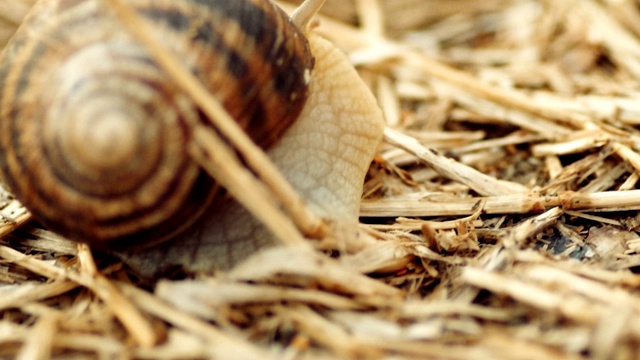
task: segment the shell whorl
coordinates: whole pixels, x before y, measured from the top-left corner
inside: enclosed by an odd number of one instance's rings
[[[169,237],[183,228],[205,208],[218,191],[215,183],[188,156],[185,148],[190,136],[188,124],[203,121],[197,108],[171,81],[124,29],[102,0],[40,0],[0,57],[0,169],[4,182],[44,225],[72,239],[111,249],[145,246]],[[155,23],[154,30],[218,99],[258,145],[266,148],[273,144],[297,117],[307,96],[307,84],[313,61],[304,38],[284,13],[266,0],[173,0],[169,1],[129,0],[139,14]]]

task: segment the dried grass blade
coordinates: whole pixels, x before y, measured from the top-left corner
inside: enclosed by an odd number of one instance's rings
[[[422,161],[441,175],[447,178],[464,184],[480,194],[490,196],[514,194],[529,192],[528,188],[519,184],[495,179],[463,164],[459,163],[452,159],[447,158],[439,154],[434,150],[423,147],[415,138],[403,134],[387,127],[384,132],[384,137],[385,141],[401,148],[416,156]]]

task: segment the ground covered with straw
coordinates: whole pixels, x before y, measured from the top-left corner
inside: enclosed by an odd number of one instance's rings
[[[369,171],[361,208],[361,237],[348,244],[316,243],[318,253],[300,253],[285,247],[266,252],[227,272],[215,274],[186,274],[180,279],[142,279],[117,260],[66,241],[30,222],[28,212],[6,192],[2,194],[0,260],[0,356],[21,358],[180,359],[336,359],[340,358],[443,359],[628,359],[640,357],[640,227],[640,130],[640,4],[630,0],[328,0],[317,30],[345,51],[379,100],[387,122],[384,142]],[[0,48],[5,44],[33,1],[0,0]],[[280,2],[289,12],[295,5]]]

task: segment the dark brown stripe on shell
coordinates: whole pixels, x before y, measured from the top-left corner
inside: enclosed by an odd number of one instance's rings
[[[140,13],[164,24],[168,28],[178,33],[190,30],[195,40],[196,52],[202,54],[197,73],[205,84],[224,84],[224,88],[209,87],[210,91],[222,100],[229,113],[241,123],[255,142],[265,148],[270,147],[297,117],[307,96],[307,84],[304,75],[313,68],[313,60],[304,37],[279,8],[267,1],[200,0],[194,2],[203,5],[199,8],[190,6],[188,12],[183,2],[177,1],[166,7],[158,8],[151,2],[139,8]],[[239,36],[231,37],[226,34],[231,26],[235,26],[241,31]],[[218,57],[227,61],[206,61]]]

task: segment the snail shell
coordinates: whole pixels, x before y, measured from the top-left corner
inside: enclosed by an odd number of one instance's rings
[[[203,121],[197,107],[177,89],[147,54],[121,26],[106,4],[99,0],[41,0],[33,9],[0,57],[0,168],[3,180],[17,198],[47,227],[73,240],[87,242],[98,248],[121,249],[146,246],[171,237],[189,225],[186,219],[195,219],[219,194],[218,185],[187,156],[186,149],[190,134],[188,124]],[[307,85],[313,62],[305,38],[282,11],[266,0],[189,0],[177,1],[129,0],[139,14],[157,24],[154,29],[240,124],[257,144],[265,148],[274,144],[299,114],[307,96]]]

